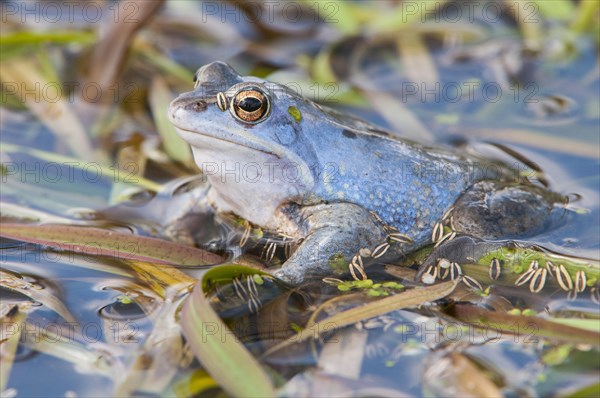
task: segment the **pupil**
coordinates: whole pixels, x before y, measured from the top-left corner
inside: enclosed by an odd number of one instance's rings
[[[238,104],[240,108],[247,112],[252,112],[257,110],[260,108],[262,104],[260,100],[256,98],[252,97],[247,97],[243,99]]]

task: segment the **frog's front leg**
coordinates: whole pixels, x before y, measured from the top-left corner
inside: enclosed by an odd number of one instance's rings
[[[275,276],[288,283],[298,285],[307,279],[341,274],[348,270],[347,266],[354,255],[358,253],[361,248],[374,248],[388,237],[384,225],[367,210],[358,205],[350,203],[331,203],[304,207],[298,210],[298,216],[302,228],[306,233],[304,241],[284,264],[281,269],[275,272]]]

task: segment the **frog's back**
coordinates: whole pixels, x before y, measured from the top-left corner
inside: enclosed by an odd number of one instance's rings
[[[315,151],[319,156],[318,163],[322,168],[318,174],[315,193],[326,201],[345,201],[358,204],[376,213],[387,223],[418,240],[423,239],[448,208],[457,200],[459,196],[481,176],[481,165],[475,160],[459,156],[443,148],[437,147],[427,147],[420,144],[392,137],[381,131],[362,131],[340,128],[323,131],[318,140],[318,145],[330,149],[326,151]]]

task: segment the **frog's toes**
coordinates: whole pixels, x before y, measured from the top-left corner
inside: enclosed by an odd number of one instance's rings
[[[293,286],[297,286],[304,282],[305,280],[310,279],[311,275],[302,267],[289,264],[273,272],[273,276],[286,283]],[[312,275],[317,277],[318,275]]]

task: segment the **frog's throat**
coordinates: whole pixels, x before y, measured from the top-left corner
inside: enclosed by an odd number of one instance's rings
[[[299,178],[287,182],[295,186],[302,191],[312,189],[315,183],[315,175],[313,175],[313,171],[305,161],[305,160],[292,151],[274,144],[256,138],[248,135],[243,132],[239,132],[241,139],[240,141],[228,139],[201,132],[188,130],[175,126],[182,138],[190,144],[195,154],[196,162],[201,169],[203,168],[199,162],[202,157],[202,152],[211,150],[210,145],[197,145],[198,141],[193,139],[195,135],[207,140],[213,140],[222,142],[236,146],[246,148],[252,151],[263,154],[277,161],[281,167],[286,167],[292,164],[299,173]],[[272,164],[267,164],[270,168]],[[227,156],[226,151],[223,155]]]

